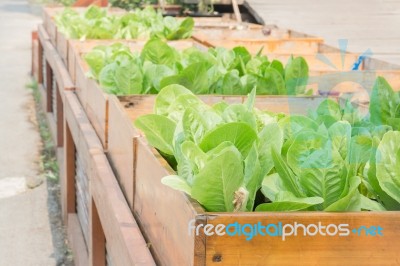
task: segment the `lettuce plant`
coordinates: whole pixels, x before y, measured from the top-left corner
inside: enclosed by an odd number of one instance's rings
[[[107,14],[106,9],[102,9],[96,6],[90,6],[82,15],[72,9],[67,8],[60,14],[55,17],[57,28],[69,38],[76,39],[137,39],[146,40],[152,38],[158,38],[168,40],[176,40],[190,38],[194,25],[194,21],[191,17],[180,21],[172,17],[163,17],[161,13],[149,7],[142,10],[138,9],[123,15],[118,15]]]
[[[328,99],[322,102],[318,108],[307,116],[274,114],[254,109],[255,93],[254,89],[244,104],[229,104],[222,102],[209,106],[204,103],[190,91],[179,85],[170,85],[161,90],[155,101],[154,114],[139,117],[134,124],[144,132],[150,144],[160,151],[175,169],[178,175],[164,177],[162,182],[166,185],[186,193],[199,202],[207,211],[313,211],[356,211],[367,210],[376,211],[400,209],[399,153],[400,133],[387,125],[375,125],[368,117],[361,117],[357,109],[348,103],[342,107],[338,103]],[[379,78],[376,83],[375,90],[383,79]]]
[[[299,95],[308,93],[305,86],[308,78],[308,67],[306,62],[302,57],[292,58],[285,67],[278,60],[269,61],[267,57],[259,54],[253,56],[243,47],[237,47],[231,50],[220,48],[214,48],[204,51],[194,47],[182,51],[178,51],[161,40],[149,40],[140,53],[130,52],[128,48],[120,44],[115,44],[111,46],[100,46],[95,48],[85,56],[86,61],[90,67],[92,77],[98,80],[101,86],[106,92],[119,95],[134,94],[145,94],[158,93],[162,88],[172,84],[180,84],[196,94],[210,94],[245,95],[251,92],[253,88],[257,87],[257,93],[261,95]]]

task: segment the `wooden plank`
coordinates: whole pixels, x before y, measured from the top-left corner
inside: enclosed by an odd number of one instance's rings
[[[114,265],[156,265],[152,257],[146,242],[141,232],[123,195],[118,183],[104,154],[93,155],[93,170],[91,179],[93,183],[91,190],[93,197],[105,235],[108,247],[108,251],[113,261]]]
[[[108,130],[107,131],[108,123],[108,95],[102,90],[97,82],[91,79],[88,79],[86,85],[86,101],[87,99],[86,107],[86,111],[87,115],[93,126],[105,150],[107,150],[107,142],[108,142],[107,138]]]
[[[60,56],[55,56],[53,61],[54,67],[53,65],[53,70],[56,80],[57,84],[61,89],[62,90],[75,90],[75,86],[69,74],[68,70],[62,60]]]
[[[125,111],[125,108],[129,108],[129,106],[135,107],[129,102],[122,102],[115,96],[111,95],[109,98],[108,135],[108,148],[107,153],[111,164],[115,172],[116,177],[120,184],[123,192],[127,199],[129,206],[133,209],[134,191],[134,166],[135,138],[140,135],[138,131],[133,128],[132,121]]]
[[[288,61],[291,56],[297,57],[300,56],[304,58],[309,66],[309,70],[313,72],[324,71],[340,71],[351,70],[354,64],[358,60],[358,55],[354,54],[328,53],[304,54],[284,53],[264,53],[270,60],[279,60],[285,65]],[[360,69],[363,69],[364,65],[361,65]]]
[[[135,186],[134,214],[150,244],[157,263],[161,265],[193,265],[195,253],[195,242],[193,237],[189,236],[187,229],[188,223],[198,215],[202,213],[200,206],[195,202],[191,201],[184,193],[174,190],[162,184],[161,183],[161,178],[174,172],[172,170],[156,151],[148,146],[142,138],[139,138],[136,153]]]
[[[76,150],[75,146],[69,126],[67,121],[64,118],[64,131],[65,129],[64,138],[64,161],[65,159],[64,167],[64,171],[62,175],[60,180],[61,192],[61,197],[62,215],[64,219],[64,223],[68,222],[68,214],[72,213],[76,213],[76,202],[75,179],[75,168],[76,170],[75,162],[75,158]]]
[[[262,51],[267,54],[272,53],[282,53],[305,54],[316,54],[319,50],[319,44],[322,43],[322,39],[316,38],[317,39],[301,38],[297,38],[295,39],[273,39],[263,40],[259,39],[251,40],[232,40],[226,39],[210,40],[204,40],[202,43],[211,47],[224,47],[228,49],[232,49],[238,46],[244,46],[248,49],[250,53],[254,54],[263,49]],[[199,39],[196,40],[200,41]]]
[[[56,44],[56,48],[65,65],[66,63],[67,65],[68,55],[68,43],[67,39],[64,34],[57,30],[56,35],[57,33]]]
[[[103,149],[101,144],[86,115],[84,110],[80,104],[75,94],[69,91],[65,91],[64,113],[66,121],[68,122],[69,128],[76,147],[80,150],[83,158],[84,168],[89,170],[90,161],[89,163],[90,154],[102,153]]]
[[[82,235],[81,229],[76,214],[69,214],[68,217],[68,237],[69,243],[71,246],[74,258],[74,264],[77,266],[85,266],[89,265],[88,254]]]
[[[89,265],[96,266],[106,266],[106,245],[104,232],[101,223],[97,208],[93,198],[91,198],[90,203],[90,224],[89,228],[90,228],[91,241],[89,245]]]
[[[281,223],[294,225],[295,222],[307,226],[311,224],[326,226],[332,224],[336,226],[331,226],[330,232],[334,233],[335,229],[339,224],[346,224],[342,227],[348,229],[349,236],[340,236],[336,233],[334,236],[317,234],[304,236],[304,230],[299,227],[297,236],[287,236],[284,241],[282,236],[264,236],[258,235],[250,240],[246,240],[246,236],[226,236],[208,236],[206,240],[207,245],[206,254],[206,265],[343,265],[396,265],[400,258],[398,248],[400,244],[400,212],[354,212],[340,213],[318,212],[294,212],[290,213],[280,212],[271,212],[269,213],[210,213],[207,217],[207,224],[215,226],[219,224],[227,225],[237,223],[242,225],[247,224],[253,225],[260,222],[264,225],[272,224],[277,225]],[[359,236],[351,231],[363,226],[369,228],[373,226],[383,228],[381,236],[365,235],[365,229]],[[276,232],[271,227],[271,233]],[[309,232],[316,232],[313,228]]]
[[[43,24],[39,24],[38,27],[38,39],[42,42],[49,41],[50,39],[50,38]]]
[[[86,64],[80,63],[77,59],[75,66],[75,87],[76,93],[83,107],[86,109],[87,105],[87,87],[88,79],[86,76],[86,72],[89,70]]]
[[[45,80],[46,87],[45,85],[46,91],[45,89],[46,95],[46,112],[50,112],[50,114],[53,110],[52,99],[53,81],[53,72],[48,60],[46,60],[46,82]]]
[[[39,43],[38,39],[37,32],[32,32],[32,37],[31,46],[32,44],[31,51],[31,74],[35,81],[39,82],[39,77],[41,69],[39,68],[41,67],[40,63],[41,59],[39,56],[40,52],[39,51]]]
[[[61,90],[61,87],[57,87],[59,88],[57,91],[57,147],[63,147],[64,145],[64,110],[62,98],[61,94],[64,94],[64,91]]]

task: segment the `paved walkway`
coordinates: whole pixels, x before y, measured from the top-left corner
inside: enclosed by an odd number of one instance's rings
[[[400,32],[398,28],[400,24],[400,1],[392,0],[312,0],[246,0],[250,5],[263,19],[266,24],[276,24],[281,27],[289,28],[325,38],[326,42],[337,47],[338,39],[348,39],[348,50],[352,52],[363,52],[368,49],[372,50],[376,57],[400,65]]]
[[[54,224],[49,221],[54,220],[48,209],[52,204],[51,193],[48,193],[48,187],[47,182],[33,189],[26,189],[26,180],[38,176],[38,167],[40,136],[33,122],[35,117],[33,101],[30,90],[26,89],[25,85],[30,82],[29,75],[31,60],[31,32],[39,22],[40,18],[31,14],[31,8],[27,1],[19,0],[0,0],[0,58],[1,62],[0,69],[0,119],[0,266],[25,266],[30,265],[39,266],[56,265],[58,254],[54,247],[56,238],[52,231]]]

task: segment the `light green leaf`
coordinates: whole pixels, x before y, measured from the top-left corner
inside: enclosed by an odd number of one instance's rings
[[[324,198],[323,208],[325,208],[339,199],[345,187],[347,174],[346,164],[338,152],[333,146],[331,141],[324,136],[316,133],[308,132],[304,132],[297,135],[287,154],[287,160],[288,164],[294,172],[299,178],[300,183],[308,196],[318,196]]]
[[[391,131],[386,133],[383,138],[378,147],[376,157],[376,174],[379,184],[384,191],[395,200],[400,203],[400,137],[400,132],[395,131]]]
[[[140,116],[134,123],[136,127],[143,131],[147,139],[152,146],[169,155],[173,155],[173,140],[174,132],[176,127],[176,123],[168,118],[164,116],[152,114]]]
[[[305,87],[308,81],[308,77],[309,73],[308,65],[304,58],[300,57],[294,58],[292,57],[288,62],[285,68],[285,73],[286,89],[288,94],[291,95],[303,94],[305,91]]]
[[[383,205],[376,201],[372,200],[371,199],[366,197],[363,195],[361,195],[361,208],[362,210],[375,211],[386,211],[386,210]]]
[[[296,211],[303,210],[316,205],[323,203],[323,199],[319,197],[312,197],[300,198],[295,196],[291,193],[286,191],[282,191],[277,194],[275,202],[261,204],[257,206],[256,211]]]
[[[326,211],[334,212],[337,211],[361,211],[361,195],[358,190],[358,188],[361,182],[360,178],[356,176],[354,176],[349,179],[349,189],[347,195],[333,203],[323,210]]]
[[[235,146],[241,153],[245,157],[247,156],[252,146],[253,142],[257,140],[257,135],[255,131],[250,126],[245,123],[238,122],[234,122],[221,125],[217,127],[213,130],[208,133],[204,137],[200,144],[201,149],[206,152],[212,149],[222,143],[226,141],[232,142]]]
[[[171,104],[175,103],[176,100],[179,96],[184,95],[190,95],[194,94],[191,91],[180,85],[174,84],[175,85],[170,85],[163,88],[162,89],[156,97],[154,109],[156,114],[163,115],[167,115],[170,108]]]
[[[186,180],[179,176],[175,175],[172,175],[164,177],[161,179],[161,183],[170,187],[176,190],[178,190],[184,192],[190,196],[191,194],[191,188],[187,182],[186,181]]]
[[[244,175],[243,174],[242,159],[240,153],[233,147],[225,150],[206,165],[195,177],[192,188],[192,197],[205,207],[206,211],[217,212],[232,212],[234,209],[235,192],[239,189],[243,182]]]

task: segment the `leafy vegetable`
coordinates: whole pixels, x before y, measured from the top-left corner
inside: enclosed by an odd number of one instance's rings
[[[172,17],[167,17],[163,18],[162,14],[150,7],[148,7],[142,10],[138,9],[126,14],[117,16],[112,14],[107,14],[107,10],[96,6],[90,6],[82,15],[73,9],[67,8],[60,14],[55,17],[58,29],[69,38],[76,39],[142,39],[157,38],[169,40],[176,40],[190,38],[194,24],[194,20],[190,17],[180,21]]]
[[[194,47],[181,51],[177,50],[160,39],[154,39],[147,42],[140,53],[130,52],[128,47],[118,44],[107,47],[101,46],[95,48],[84,56],[91,70],[90,76],[99,81],[106,92],[120,95],[133,94],[147,94],[160,92],[163,87],[174,84],[182,85],[196,94],[207,94],[246,95],[257,87],[257,94],[264,95],[288,95],[288,85],[285,79],[285,70],[291,76],[301,75],[303,80],[307,80],[309,69],[304,67],[304,58],[296,58],[284,68],[280,62],[275,60],[271,62],[264,56],[257,55],[252,57],[245,47],[236,47],[231,50],[223,48],[214,48],[204,51]],[[305,92],[297,82],[296,89],[289,94],[304,94]],[[118,80],[113,76],[118,75]]]
[[[254,109],[255,93],[254,89],[245,102],[241,104],[229,104],[222,102],[210,107],[201,101],[190,91],[179,85],[171,85],[161,90],[156,99],[155,114],[141,117],[134,124],[143,131],[151,144],[162,152],[175,158],[177,175],[165,177],[162,182],[172,188],[185,192],[204,206],[207,211],[313,211],[362,211],[400,210],[400,131],[392,131],[392,126],[372,123],[368,117],[361,118],[357,110],[348,103],[342,106],[331,100],[324,100],[315,111],[311,111],[309,116],[275,114]],[[224,53],[226,63],[231,61],[229,53]],[[264,200],[258,196],[260,192],[264,195]]]

